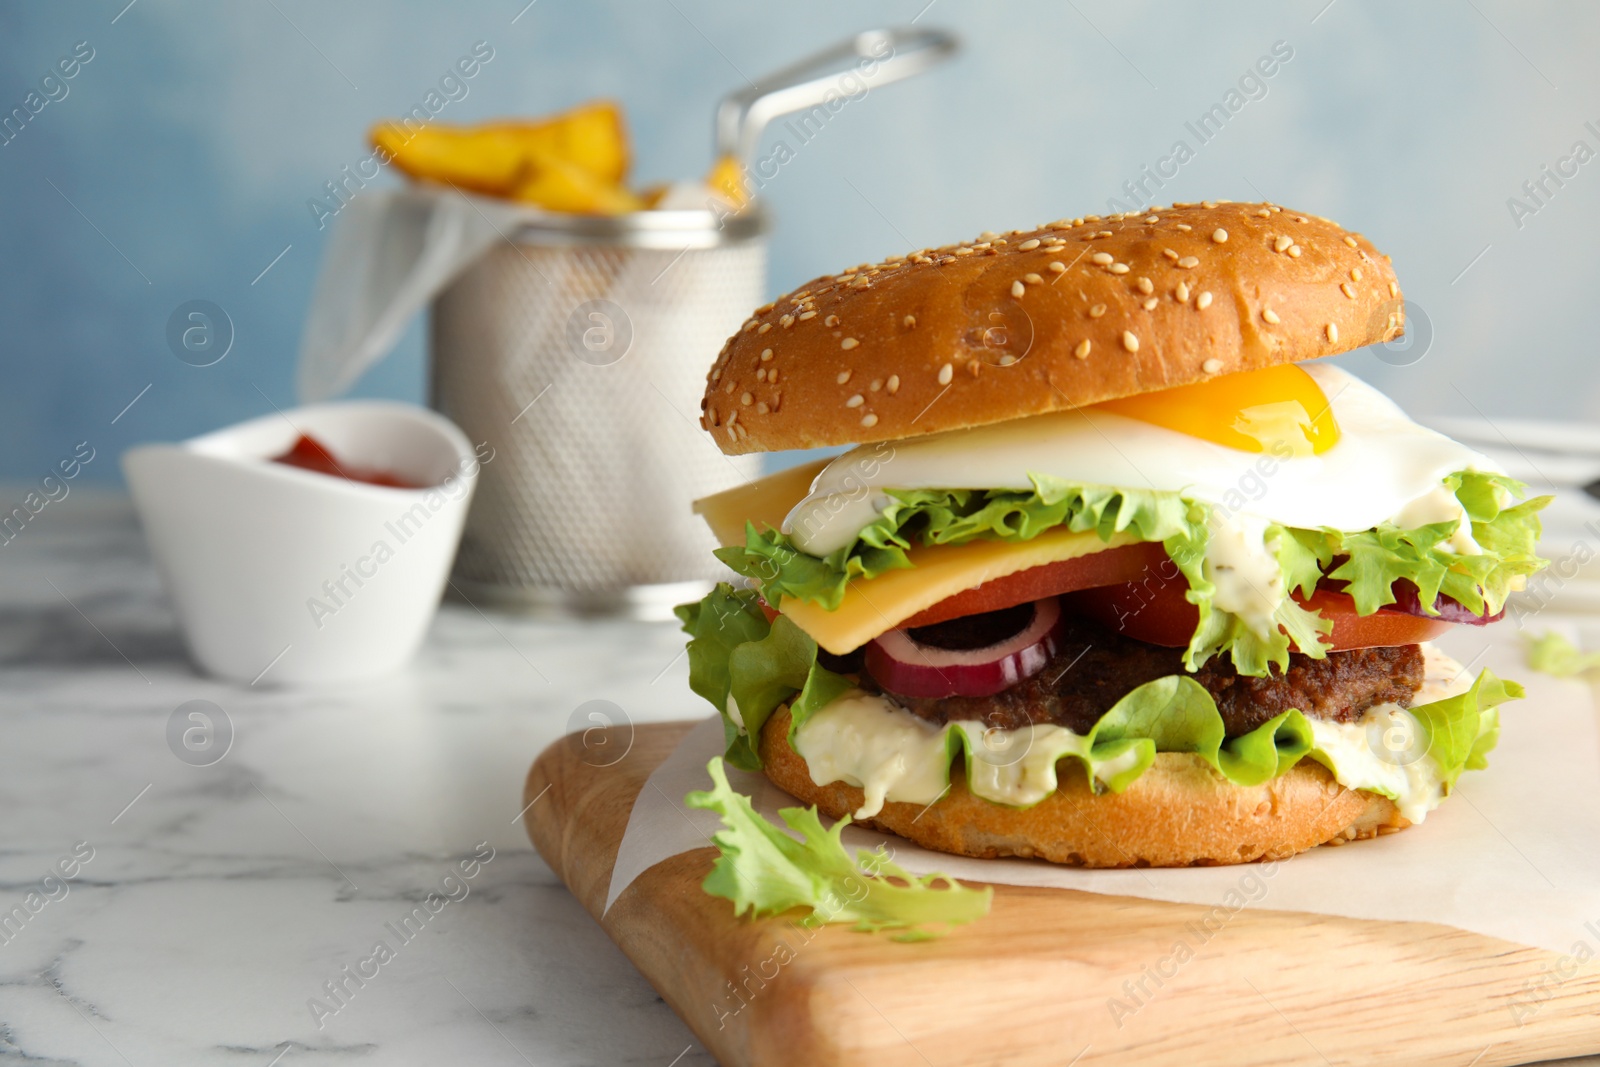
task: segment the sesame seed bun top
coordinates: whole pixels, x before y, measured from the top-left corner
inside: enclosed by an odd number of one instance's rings
[[[816,279],[758,309],[725,344],[708,376],[701,422],[727,454],[876,442],[992,423],[1188,384],[1223,374],[1330,355],[1396,338],[1403,331],[1403,300],[1387,255],[1328,220],[1273,205],[1207,201],[1116,216],[1063,219],[1031,231],[981,235],[976,242],[924,250]]]

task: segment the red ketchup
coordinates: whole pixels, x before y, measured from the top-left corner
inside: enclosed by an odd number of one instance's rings
[[[272,458],[272,461],[331,476],[368,484],[405,489],[423,488],[423,486],[404,479],[389,471],[365,469],[339,463],[324,444],[303,433],[289,450]]]

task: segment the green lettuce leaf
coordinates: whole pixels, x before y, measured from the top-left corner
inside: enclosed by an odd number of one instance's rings
[[[732,901],[736,915],[766,916],[797,908],[809,908],[808,924],[851,923],[857,931],[899,930],[894,940],[922,940],[938,935],[930,926],[951,926],[972,922],[989,912],[993,888],[971,889],[942,874],[915,876],[893,863],[883,845],[873,851],[859,850],[853,859],[842,844],[841,835],[851,818],[840,819],[829,830],[823,827],[816,808],[789,807],[778,811],[783,821],[799,838],[786,834],[755,811],[749,799],[729,786],[721,759],[713,758],[706,767],[714,785],[711,790],[688,793],[686,805],[717,812],[724,825],[712,838],[720,854],[702,885],[706,893]]]
[[[769,625],[753,590],[736,590],[723,582],[698,603],[680,605],[674,609],[690,639],[687,647],[691,689],[716,707],[723,719],[728,762],[744,770],[759,770],[760,762],[755,745],[763,724],[779,704],[792,700],[791,711],[804,715],[833,701],[853,686],[848,680],[819,666],[815,641],[783,615]]]
[[[1461,472],[1447,477],[1444,483],[1457,497],[1471,522],[1472,535],[1483,553],[1465,556],[1452,550],[1448,543],[1457,526],[1449,521],[1406,530],[1387,523],[1368,531],[1342,532],[1331,529],[1298,532],[1306,548],[1316,554],[1323,569],[1342,557],[1343,561],[1328,577],[1346,582],[1345,591],[1355,600],[1358,612],[1366,616],[1395,601],[1391,586],[1401,578],[1415,583],[1425,612],[1437,614],[1433,604],[1440,595],[1449,596],[1479,615],[1499,613],[1517,580],[1533,574],[1547,564],[1535,553],[1542,526],[1537,513],[1552,500],[1548,495],[1503,508],[1501,500],[1522,495],[1527,486],[1507,476],[1480,472]]]
[[[1267,626],[1258,631],[1238,616],[1213,608],[1215,587],[1203,574],[1209,508],[1174,493],[1088,485],[1033,475],[1031,490],[935,490],[889,491],[890,504],[850,544],[824,557],[809,556],[780,531],[747,526],[745,545],[719,549],[716,556],[736,572],[754,580],[770,605],[792,596],[836,610],[850,582],[912,565],[906,553],[914,545],[957,544],[979,539],[1026,541],[1057,527],[1096,532],[1104,542],[1119,534],[1162,544],[1188,583],[1187,599],[1197,607],[1198,624],[1184,655],[1190,671],[1226,651],[1240,675],[1262,677],[1274,665],[1286,670],[1292,646],[1320,659],[1331,623],[1286,597]],[[1324,573],[1345,583],[1361,614],[1370,614],[1394,600],[1392,585],[1403,578],[1416,583],[1428,613],[1439,595],[1450,596],[1477,613],[1498,612],[1515,583],[1546,565],[1534,552],[1541,528],[1537,515],[1549,496],[1506,507],[1501,501],[1524,492],[1524,484],[1497,473],[1459,472],[1443,480],[1465,509],[1482,554],[1464,556],[1449,549],[1454,523],[1440,523],[1407,530],[1388,524],[1366,531],[1309,530],[1272,526],[1265,533],[1288,588],[1309,596]]]
[[[1463,771],[1484,769],[1487,765],[1487,755],[1497,744],[1499,733],[1498,705],[1524,696],[1523,687],[1515,682],[1500,679],[1487,669],[1481,671],[1468,691],[1453,697],[1412,708],[1411,713],[1427,733],[1427,754],[1437,767],[1447,793]]]
[[[1567,638],[1556,631],[1548,631],[1539,635],[1524,635],[1527,666],[1534,670],[1557,677],[1568,678],[1600,669],[1600,652],[1584,653]]]
[[[1331,766],[1328,756],[1317,751],[1311,726],[1299,710],[1289,709],[1247,734],[1227,740],[1223,721],[1209,692],[1188,675],[1171,675],[1143,684],[1123,696],[1085,735],[1060,736],[1042,754],[1051,760],[1074,758],[1082,762],[1094,787],[1121,793],[1148,769],[1158,752],[1195,753],[1235,785],[1256,785],[1282,775],[1308,754]],[[727,762],[750,771],[762,766],[753,740],[776,707],[788,701],[791,713],[790,738],[812,715],[854,688],[852,681],[817,665],[815,643],[782,615],[769,625],[754,592],[721,585],[698,604],[676,609],[692,639],[689,646],[691,686],[723,716]],[[1448,790],[1463,770],[1483,768],[1499,734],[1497,705],[1522,696],[1522,687],[1484,670],[1466,693],[1409,709],[1428,736],[1427,750]],[[970,782],[988,755],[980,729],[971,732],[953,725],[945,734],[948,759],[963,758]],[[734,721],[727,701],[732,693],[742,722]]]

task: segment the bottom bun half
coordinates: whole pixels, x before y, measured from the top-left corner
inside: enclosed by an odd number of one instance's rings
[[[1285,858],[1321,844],[1337,844],[1396,831],[1411,825],[1386,797],[1340,786],[1324,766],[1306,758],[1282,776],[1258,786],[1233,785],[1196,755],[1160,752],[1151,767],[1122,793],[1093,794],[1081,764],[1071,759],[1058,764],[1059,789],[1038,804],[1023,810],[991,802],[969,792],[959,760],[951,771],[951,789],[931,805],[887,801],[879,813],[859,824],[903,837],[925,848],[975,858],[1024,857],[1075,866],[1103,868],[1211,866]],[[861,808],[863,790],[840,782],[817,786],[804,759],[788,742],[790,716],[786,705],[769,717],[760,734],[759,751],[767,777],[785,791],[836,820]]]

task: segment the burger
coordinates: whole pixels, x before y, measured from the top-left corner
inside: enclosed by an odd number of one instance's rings
[[[723,547],[715,554],[742,579],[677,610],[687,632],[691,685],[723,718],[728,763],[762,773],[801,801],[937,850],[974,857],[1018,856],[1092,867],[1213,865],[1255,861],[1393,832],[1420,822],[1496,744],[1499,705],[1522,694],[1518,685],[1456,662],[1429,643],[1449,630],[1498,620],[1508,595],[1544,564],[1535,554],[1542,505],[1486,457],[1412,421],[1393,402],[1345,370],[1311,361],[1402,335],[1405,305],[1388,256],[1331,221],[1278,206],[1215,201],[1106,217],[1088,216],[889,258],[816,279],[758,309],[727,342],[708,374],[701,423],[724,453],[853,447],[695,503]]]

